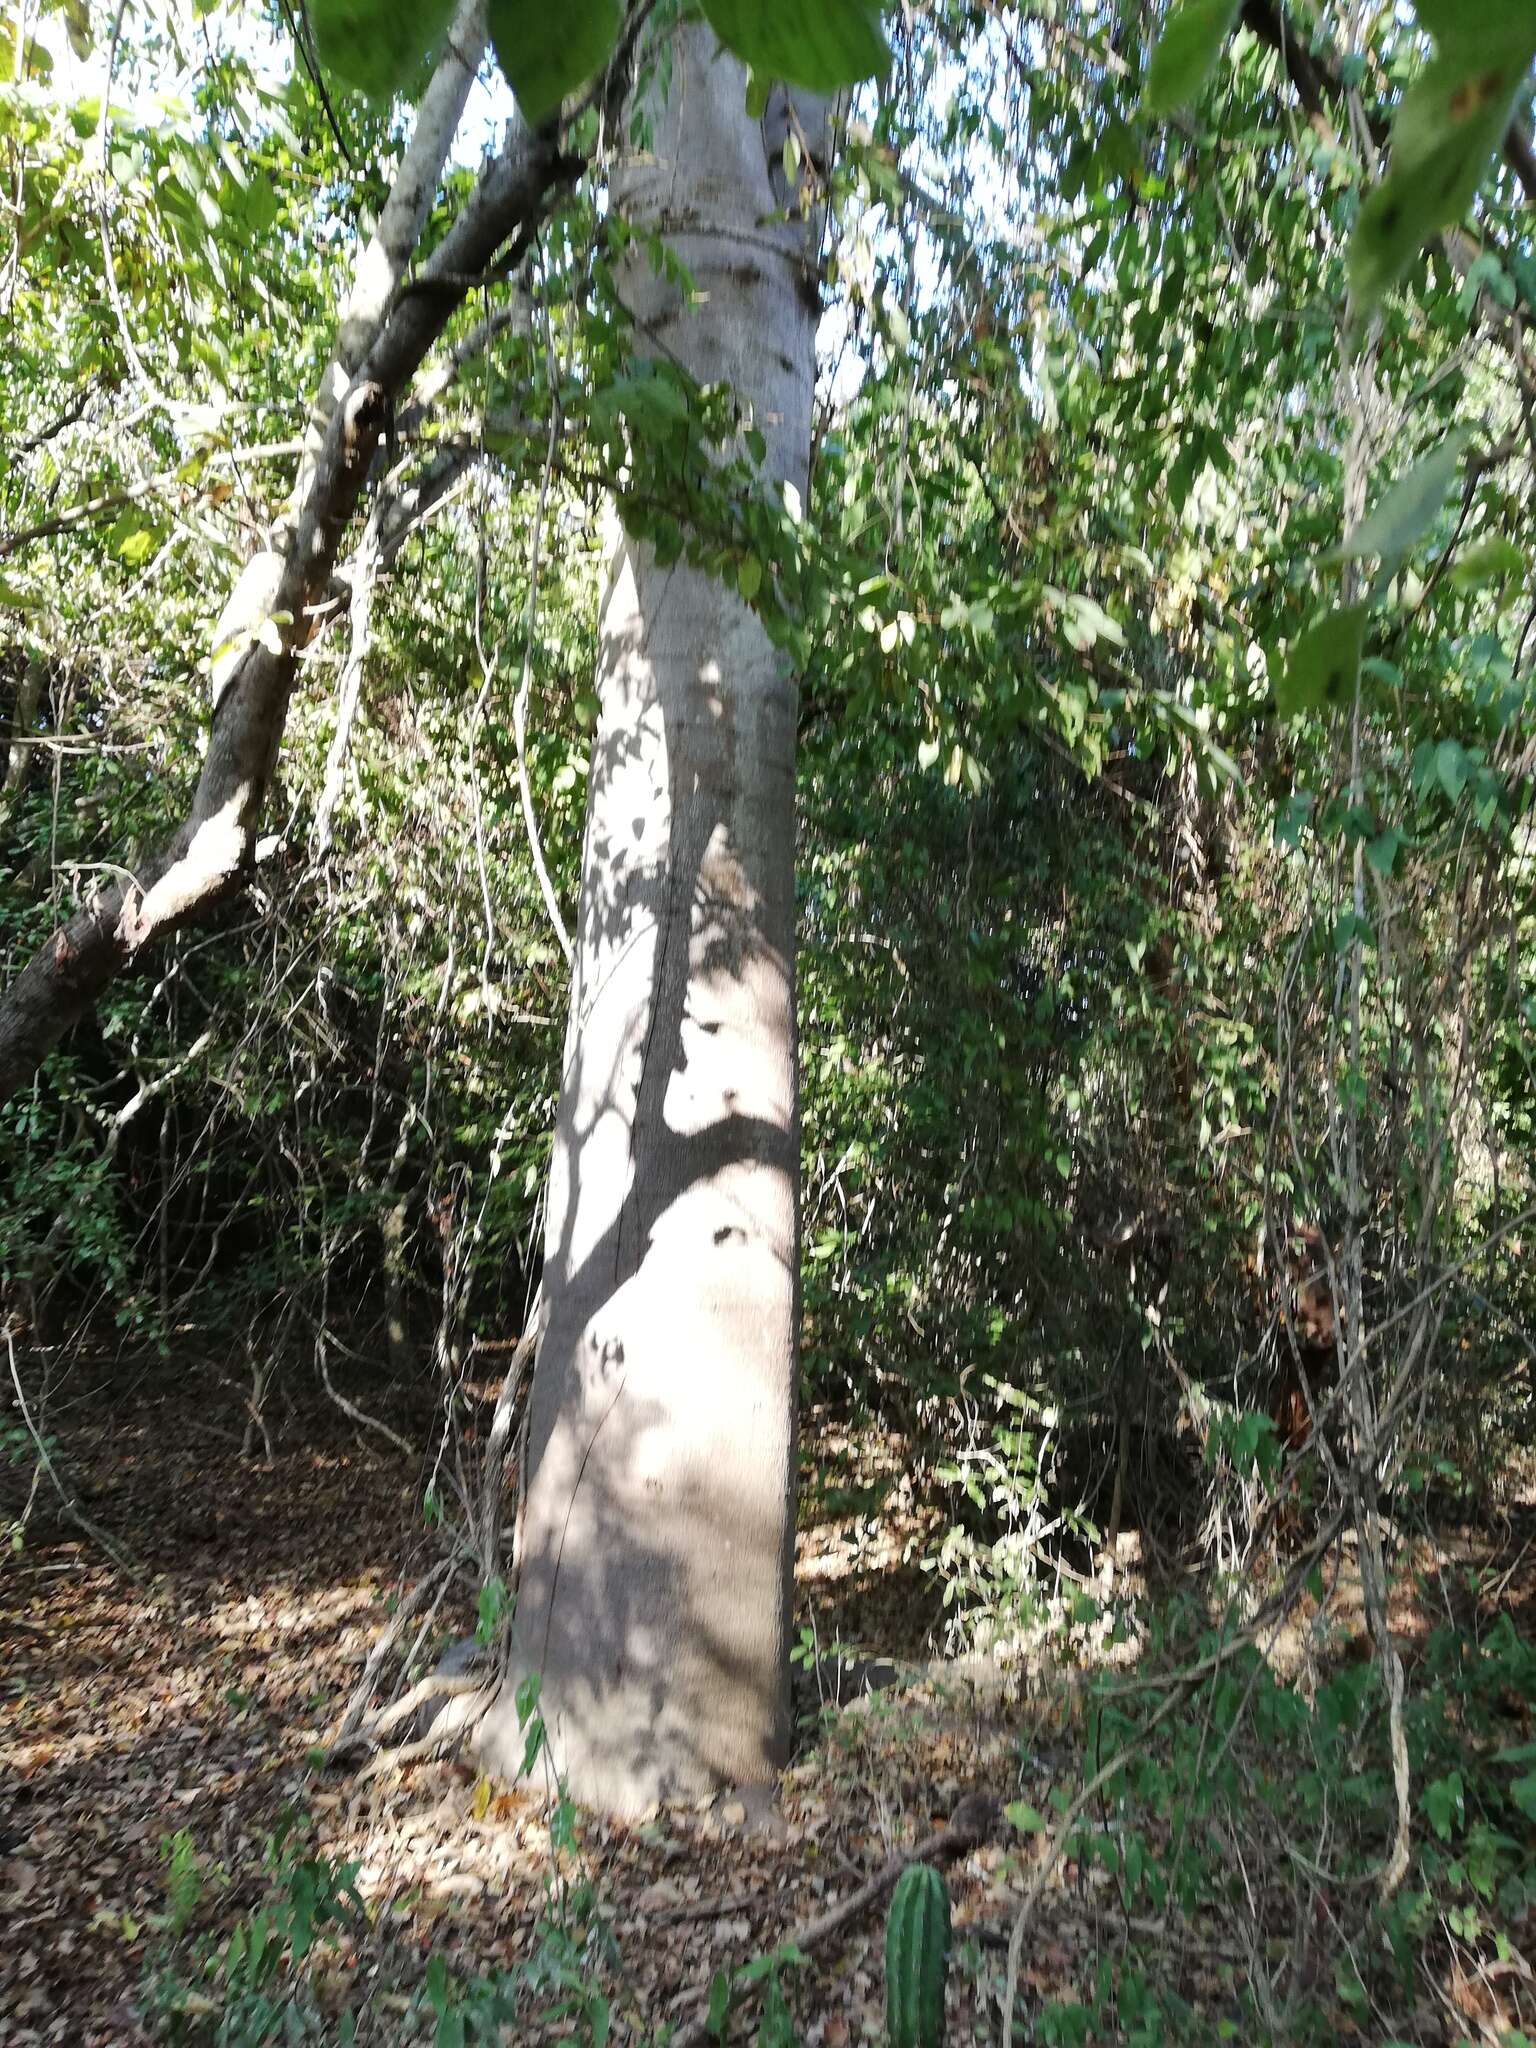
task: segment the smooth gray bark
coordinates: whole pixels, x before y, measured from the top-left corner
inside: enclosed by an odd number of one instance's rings
[[[293,503],[301,508],[311,487],[326,428],[379,333],[397,291],[416,252],[486,44],[485,0],[459,0],[441,55],[419,103],[412,134],[370,240],[359,257],[352,287],[341,311],[333,356],[320,383],[293,494]]]
[[[774,1774],[786,1757],[797,1354],[798,1149],[793,954],[795,681],[751,610],[718,582],[625,537],[614,548],[600,626],[599,693],[570,1022],[552,1168],[544,1282],[549,1316],[535,1374],[517,1628],[519,1669],[539,1671],[551,1756],[578,1799],[619,1812]],[[809,454],[816,308],[810,223],[783,218],[782,141],[792,116],[782,97],[761,122],[746,114],[744,69],[701,27],[677,31],[666,106],[654,109],[651,146],[617,168],[612,202],[637,230],[662,234],[694,282],[687,302],[636,253],[620,280],[641,352],[664,350],[701,381],[726,380],[768,441],[767,477],[804,495]],[[515,1775],[525,1748],[510,1681],[476,1735],[489,1766]],[[812,104],[795,115],[815,144],[825,112]]]

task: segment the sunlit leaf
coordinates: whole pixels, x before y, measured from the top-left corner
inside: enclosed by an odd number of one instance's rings
[[[1014,1827],[1022,1832],[1042,1832],[1046,1826],[1044,1816],[1033,1805],[1023,1801],[1014,1801],[1004,1807],[1004,1815]]]
[[[1084,652],[1102,638],[1118,646],[1126,644],[1123,629],[1095,600],[1081,593],[1067,593],[1050,584],[1043,587],[1045,597],[1063,611],[1063,635],[1074,649]]]
[[[92,42],[89,8],[86,0],[64,0],[62,10],[66,31],[72,50],[76,57],[83,61],[91,54]]]
[[[881,27],[878,0],[782,0],[770,7],[757,0],[704,0],[704,13],[724,43],[749,64],[754,73],[815,91],[829,92],[884,72],[890,55]]]
[[[1463,218],[1508,127],[1521,86],[1536,54],[1536,11],[1527,0],[1481,0],[1475,8],[1459,0],[1432,0],[1419,8],[1421,18],[1437,37],[1438,51],[1404,99],[1394,122],[1388,174],[1363,205],[1349,249],[1350,280],[1358,307],[1368,311],[1392,287],[1430,237]]]
[[[1143,105],[1153,115],[1167,115],[1194,98],[1212,71],[1237,18],[1242,0],[1183,0],[1170,15],[1151,57]]]
[[[141,512],[130,508],[120,514],[109,529],[107,543],[113,553],[129,568],[142,567],[157,550],[164,536],[164,529]]]
[[[1351,700],[1357,683],[1363,649],[1367,607],[1360,605],[1332,611],[1301,634],[1292,647],[1289,663],[1276,684],[1276,705],[1283,719],[1305,711],[1339,707]]]

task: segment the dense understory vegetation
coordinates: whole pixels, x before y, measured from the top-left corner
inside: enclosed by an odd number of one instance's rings
[[[605,506],[667,551],[688,548],[759,610],[801,671],[798,857],[805,1513],[891,1529],[933,1595],[900,1645],[1074,1677],[1049,1740],[1020,1712],[1006,1786],[1008,1925],[1068,1868],[1113,1901],[1115,1937],[1019,1995],[1014,2039],[1520,2041],[1531,2024],[1536,1675],[1521,1549],[1531,1486],[1536,958],[1532,920],[1533,216],[1518,134],[1390,290],[1363,291],[1360,223],[1392,122],[1436,35],[1452,71],[1467,53],[1454,8],[1246,7],[1207,88],[1147,113],[1148,10],[1048,0],[994,12],[939,5],[896,24],[889,74],[854,93],[827,168],[821,372],[810,497],[798,524],[769,508],[727,393],[631,360],[599,170],[561,197],[513,273],[473,291],[387,438],[299,676],[249,884],[122,976],[0,1113],[0,1515],[14,1576],[63,1529],[117,1549],[70,1476],[71,1407],[103,1356],[162,1361],[264,1454],[314,1424],[313,1386],[359,1431],[415,1453],[400,1540],[456,1587],[410,1666],[506,1604],[472,1524],[495,1384],[535,1294],[580,865]],[[129,872],[176,829],[205,752],[221,598],[281,507],[346,287],[406,133],[407,107],[317,88],[264,11],[44,7],[0,15],[0,320],[0,958],[7,983],[101,878]],[[166,1821],[168,1896],[140,2008],[171,2039],[474,2039],[660,2035],[569,1811],[557,1807],[536,1937],[515,1963],[420,1957],[294,1820],[239,1871]],[[804,1956],[772,1949],[711,2007],[717,2037],[789,2042],[830,2009]],[[994,2040],[1017,1974],[957,1924],[967,2025]],[[450,162],[425,235],[433,246],[475,180],[479,134]],[[484,81],[471,105],[490,153],[510,108]]]

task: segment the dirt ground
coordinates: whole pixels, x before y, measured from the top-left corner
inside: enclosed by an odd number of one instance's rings
[[[51,1412],[62,1469],[86,1516],[124,1552],[121,1566],[41,1495],[22,1549],[0,1563],[0,2042],[122,2048],[152,2038],[137,2008],[166,1900],[163,1841],[185,1829],[205,1865],[241,1874],[212,1904],[210,1925],[255,1905],[263,1843],[290,1804],[310,1814],[325,1854],[359,1862],[358,1888],[389,1929],[404,1982],[412,1983],[430,1949],[479,1972],[510,1961],[532,1940],[552,1874],[572,1875],[533,1796],[487,1795],[459,1765],[422,1765],[362,1783],[309,1765],[383,1625],[419,1520],[424,1469],[308,1388],[275,1428],[274,1458],[242,1456],[243,1417],[236,1388],[197,1365],[76,1365]],[[582,1823],[579,1865],[595,1883],[626,1963],[621,1973],[630,2016],[654,2027],[713,1969],[772,1946],[901,1845],[941,1823],[988,1753],[972,1717],[888,1735],[885,1709],[855,1718],[833,1752],[798,1767],[786,1789],[784,1838],[770,1841],[713,1815],[671,1811],[643,1830]],[[802,1621],[823,1642],[862,1643],[904,1656],[923,1651],[935,1593],[884,1523],[876,1533],[853,1516],[809,1531]],[[882,1993],[878,1910],[839,1960],[838,2004],[877,2021]],[[431,1409],[394,1400],[389,1426],[425,1445]],[[20,1509],[26,1474],[0,1474],[0,1524]],[[379,1388],[349,1390],[383,1414]],[[822,2039],[850,2038],[829,2012]]]
[[[968,1793],[1045,1807],[1051,1784],[1082,1769],[1071,1687],[1034,1683],[1022,1703],[1003,1684],[929,1678],[822,1720],[784,1784],[779,1830],[743,1828],[739,1810],[665,1811],[640,1828],[580,1821],[576,1848],[557,1848],[537,1799],[487,1786],[459,1763],[426,1763],[365,1778],[311,1767],[410,1566],[426,1468],[354,1422],[307,1382],[275,1431],[273,1459],[244,1456],[238,1390],[203,1364],[103,1360],[71,1369],[48,1418],[84,1514],[123,1550],[122,1564],[42,1499],[21,1549],[0,1563],[0,2044],[124,2048],[153,2039],[141,2010],[145,1971],[164,1933],[166,1840],[184,1830],[205,1870],[235,1874],[209,1894],[194,1925],[220,1929],[257,1904],[263,1843],[290,1805],[312,1816],[317,1847],[356,1864],[372,1935],[336,1958],[338,2000],[371,1971],[410,1991],[434,1952],[467,1974],[509,1965],[545,1938],[552,1904],[588,1880],[618,1950],[609,1970],[615,2038],[638,2041],[695,2012],[712,1972],[770,1950],[945,1821]],[[940,1621],[935,1580],[918,1569],[926,1529],[895,1446],[861,1446],[855,1484],[830,1483],[853,1465],[853,1446],[825,1424],[808,1437],[814,1483],[799,1549],[800,1620],[824,1649],[836,1641],[902,1660],[927,1656]],[[1003,1824],[949,1868],[958,1953],[949,1992],[950,2042],[995,2040],[1002,1945],[1040,1842]],[[881,2039],[883,1903],[845,1928],[785,1982],[796,2023],[809,2047]],[[1023,1979],[1029,1999],[1072,1997],[1098,1957],[1129,1937],[1104,1890],[1067,1866],[1034,1919]],[[1214,2013],[1231,2014],[1243,1957],[1217,1938],[1169,1954],[1169,1975]],[[432,1433],[429,1405],[390,1401],[389,1425],[423,1447]],[[0,1528],[20,1509],[28,1475],[0,1472]],[[568,2025],[518,2038],[571,2039]],[[378,1386],[350,1391],[378,1409]],[[1371,2037],[1341,2021],[1338,2039]]]

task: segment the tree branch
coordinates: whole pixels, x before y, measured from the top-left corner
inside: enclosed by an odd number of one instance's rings
[[[1309,116],[1325,118],[1344,105],[1348,93],[1338,73],[1326,59],[1316,58],[1289,20],[1282,0],[1244,0],[1241,21],[1258,39],[1280,56],[1291,83]],[[1523,189],[1528,202],[1536,206],[1536,153],[1518,121],[1513,121],[1502,144],[1504,159]],[[1389,137],[1388,125],[1378,117],[1368,117],[1369,132],[1380,147]]]
[[[301,506],[307,496],[327,426],[376,338],[417,247],[486,44],[485,0],[459,0],[441,58],[422,96],[410,141],[373,234],[357,265],[353,286],[342,309],[333,357],[322,380],[295,486],[294,503]]]
[[[532,133],[519,125],[482,176],[458,219],[418,274],[427,288],[398,295],[340,405],[336,405],[309,470],[309,486],[295,519],[277,537],[281,568],[262,632],[242,653],[218,700],[190,818],[142,871],[99,890],[50,938],[0,999],[0,1103],[26,1082],[47,1052],[145,946],[230,896],[248,874],[257,826],[280,741],[306,625],[330,581],[342,532],[360,496],[384,420],[464,296],[463,279],[485,273],[508,244],[524,241],[550,204],[584,169],[584,159],[560,154],[552,127]]]

